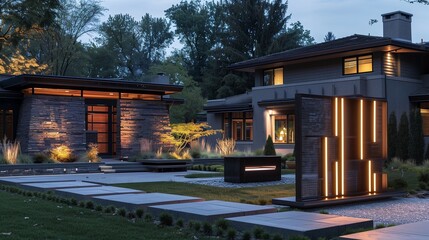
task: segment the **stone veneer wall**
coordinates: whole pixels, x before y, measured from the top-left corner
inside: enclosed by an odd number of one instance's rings
[[[120,118],[120,131],[118,135],[118,140],[120,148],[118,148],[118,156],[131,156],[140,152],[141,144],[144,144],[144,140],[148,140],[152,142],[152,150],[156,152],[160,147],[165,145],[161,143],[160,135],[171,130],[169,126],[170,121],[168,108],[165,103],[156,101],[132,100],[126,100],[122,99],[118,101],[118,114]]]
[[[33,154],[43,151],[47,151],[62,144],[68,145],[77,155],[85,150],[86,137],[85,132],[85,104],[83,98],[73,97],[50,96],[36,95],[30,96],[25,96],[20,109],[20,116],[17,129],[17,138],[21,144],[21,148],[24,153]]]

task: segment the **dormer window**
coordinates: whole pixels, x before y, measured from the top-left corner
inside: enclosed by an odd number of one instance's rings
[[[273,69],[265,70],[264,73],[263,80],[263,84],[264,86],[275,85],[279,85],[283,84],[283,68],[275,68],[277,69]]]
[[[372,55],[365,55],[361,56],[351,57],[344,58],[343,63],[343,73],[344,75],[348,75],[362,73],[372,72],[373,70],[373,64]]]

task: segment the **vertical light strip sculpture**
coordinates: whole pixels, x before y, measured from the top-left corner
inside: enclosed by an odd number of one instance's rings
[[[338,98],[335,98],[335,136],[338,136]]]
[[[375,173],[373,173],[373,188],[374,194],[377,190],[377,185],[376,187],[377,183],[376,180],[377,182],[376,178],[377,174]]]
[[[344,195],[344,173],[344,162],[345,158],[344,147],[344,134],[345,136],[344,129],[344,98],[341,98],[341,195]]]
[[[364,125],[363,120],[364,120],[363,113],[364,115],[363,106],[364,103],[362,99],[360,101],[360,159],[363,160],[364,156],[364,143],[363,134],[364,130],[363,129]]]
[[[371,160],[369,160],[368,163],[368,190],[370,194],[372,191],[372,182],[371,184],[372,180],[371,182],[372,178],[372,171]]]
[[[324,139],[325,144],[324,145],[325,149],[324,154],[324,173],[325,191],[325,197],[328,197],[328,139],[326,136]]]
[[[339,175],[338,168],[338,161],[335,161],[335,195],[338,196],[339,194],[339,186],[338,173]]]
[[[375,144],[376,140],[376,101],[373,101],[373,141]]]

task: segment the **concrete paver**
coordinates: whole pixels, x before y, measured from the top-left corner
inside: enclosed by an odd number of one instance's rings
[[[276,211],[275,207],[268,206],[264,206],[240,203],[212,200],[213,201],[208,201],[193,203],[171,204],[168,205],[154,206],[149,207],[148,211],[155,215],[159,215],[163,212],[167,212],[170,213],[177,218],[181,218],[185,220],[196,220],[204,222],[213,222],[220,218],[224,218],[238,216],[242,216],[265,213],[271,213]]]
[[[63,196],[77,199],[78,200],[88,200],[95,196],[111,195],[120,194],[143,193],[145,192],[133,189],[119,187],[109,186],[98,186],[96,187],[71,188],[61,189],[55,190],[56,193]]]
[[[180,195],[160,193],[142,193],[140,194],[122,194],[101,196],[97,196],[93,198],[94,201],[105,205],[113,205],[119,207],[124,207],[130,210],[134,210],[138,208],[142,208],[145,209],[150,206],[177,203],[196,202],[203,201],[203,199],[199,198]]]
[[[58,182],[47,182],[25,183],[21,184],[22,187],[27,189],[34,190],[45,191],[57,189],[71,188],[84,187],[95,187],[100,186],[99,184],[89,183],[90,182],[74,181],[60,181]]]
[[[292,236],[299,235],[303,235],[313,239],[320,237],[330,238],[338,236],[345,232],[348,229],[371,228],[373,227],[373,221],[369,219],[364,219],[322,214],[293,211],[285,212],[262,214],[250,216],[227,218],[232,226],[240,230],[247,230],[258,226],[269,232],[281,234],[286,239]]]

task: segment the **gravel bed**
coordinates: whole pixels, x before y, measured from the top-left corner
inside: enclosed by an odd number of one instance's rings
[[[294,174],[290,174],[288,175],[282,175],[282,177],[280,181],[263,182],[251,183],[234,183],[224,182],[224,178],[223,177],[219,178],[213,178],[201,180],[188,181],[188,183],[198,184],[217,187],[232,188],[238,188],[253,187],[268,186],[286,184],[295,184],[295,176]]]
[[[380,223],[385,224],[393,224],[397,225],[402,224],[429,220],[429,199],[410,197],[412,198],[396,198],[374,202],[361,204],[357,204],[333,207],[323,208],[325,210],[330,214],[362,218],[372,219],[376,224]],[[321,209],[315,210],[320,211]]]

